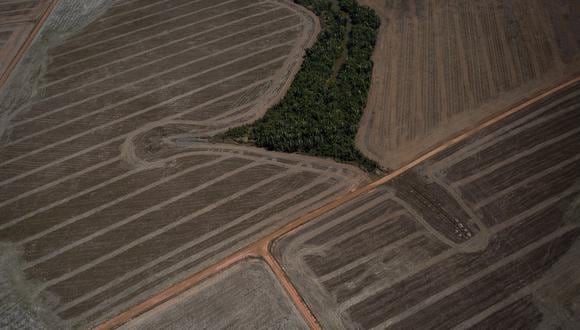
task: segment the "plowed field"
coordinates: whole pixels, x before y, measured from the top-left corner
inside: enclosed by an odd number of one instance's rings
[[[0,241],[8,243],[21,254],[22,271],[34,294],[33,299],[71,326],[85,327],[106,319],[159,290],[199,270],[281,226],[293,218],[358,185],[365,176],[356,169],[306,157],[265,152],[261,150],[205,143],[203,137],[261,115],[281,94],[299,66],[303,51],[316,35],[317,21],[311,13],[287,1],[223,0],[118,1],[80,31],[62,36],[53,31],[42,35],[62,38],[57,42],[49,42],[46,72],[39,76],[37,91],[28,104],[12,112],[0,151]],[[46,28],[57,27],[67,2],[62,2]]]
[[[234,266],[211,278],[180,296],[177,301],[171,301],[132,321],[120,329],[140,329],[147,330],[168,329],[194,329],[198,328],[211,329],[219,329],[244,327],[250,329],[309,329],[299,314],[266,264],[254,259],[250,259]]]
[[[484,0],[480,1],[458,0],[435,1],[431,0],[360,0],[373,8],[383,17],[378,43],[375,49],[373,81],[368,102],[357,138],[357,146],[368,156],[393,169],[405,164],[435,145],[493,115],[580,72],[580,2],[573,0]]]
[[[580,268],[576,259],[580,250],[580,82],[499,122],[428,160],[372,192],[365,194],[275,243],[274,253],[324,328],[399,329],[503,328],[508,325],[529,328],[554,326],[572,329],[580,320],[580,314],[577,309]]]
[[[50,5],[50,0],[13,0],[0,2],[0,82],[4,79],[4,72],[9,65],[40,18],[43,14],[45,9]]]
[[[287,0],[61,0],[20,60],[6,81],[0,83],[0,327],[107,328],[124,325],[128,328],[297,328],[354,329],[575,328],[580,322],[580,111],[580,78],[572,80],[454,139],[446,138],[580,71],[579,6],[569,0],[399,1],[361,1],[376,6],[384,19],[372,95],[359,140],[367,152],[389,166],[416,159],[372,184],[356,190],[368,177],[354,167],[296,154],[283,154],[245,146],[211,143],[209,137],[258,118],[283,95],[299,67],[306,47],[312,45],[321,27],[311,12]],[[48,1],[0,1],[0,15],[32,15]],[[423,157],[414,157],[440,141],[446,142]]]

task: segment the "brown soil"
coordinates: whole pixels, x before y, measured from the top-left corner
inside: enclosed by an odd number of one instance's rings
[[[354,168],[303,156],[271,153],[258,149],[203,143],[203,137],[257,118],[281,95],[299,67],[304,49],[312,43],[319,28],[314,15],[286,1],[222,0],[177,0],[159,1],[139,0],[111,5],[107,11],[72,37],[65,35],[58,44],[49,43],[46,72],[39,77],[39,89],[27,105],[10,111],[8,131],[0,150],[0,240],[18,244],[22,250],[25,276],[39,285],[36,294],[50,302],[51,311],[72,327],[86,327],[106,320],[157,291],[199,271],[256,240],[365,181],[366,175]]]
[[[34,34],[33,31],[44,23],[45,16],[52,8],[54,1],[48,0],[15,0],[8,3],[0,3],[0,86],[4,83],[16,63],[21,52],[23,52],[31,41],[30,36]]]
[[[579,79],[562,85],[434,148],[374,183],[352,191],[365,177],[354,168],[298,155],[279,154],[251,148],[206,143],[207,137],[260,115],[281,96],[298,67],[303,48],[311,43],[318,28],[312,15],[284,1],[206,0],[115,0],[106,13],[79,33],[50,48],[50,63],[32,104],[11,113],[11,134],[0,153],[0,238],[22,248],[24,275],[34,283],[34,299],[42,299],[53,319],[57,316],[76,328],[101,323],[99,329],[114,328],[147,311],[157,319],[165,308],[174,320],[187,295],[207,301],[199,290],[259,257],[282,285],[264,292],[285,291],[287,296],[274,298],[281,306],[262,301],[244,325],[252,324],[260,314],[265,322],[279,323],[278,313],[292,314],[294,322],[298,311],[310,328],[464,328],[496,325],[570,327],[579,317],[576,312],[579,271],[572,261],[577,259],[580,230],[570,216],[576,213],[580,191],[577,134]],[[213,298],[231,303],[243,298],[242,284],[230,279]],[[212,306],[197,321],[184,317],[185,324],[229,322]],[[536,61],[513,76],[537,73]],[[410,7],[419,16],[426,13],[419,0]]]
[[[405,1],[383,0],[361,0],[362,4],[368,5],[377,10],[383,21],[373,60],[375,64],[370,95],[357,138],[357,146],[369,157],[390,168],[397,168],[450,137],[534,94],[580,72],[580,24],[580,5],[574,0],[531,0],[505,1],[501,0],[467,1],[452,0],[446,1],[420,0]]]
[[[273,252],[324,328],[388,328],[405,329],[425,327],[446,329],[470,326],[479,328],[502,321],[516,325],[551,324],[568,329],[580,315],[572,311],[578,297],[576,280],[560,281],[556,278],[580,278],[580,272],[571,260],[577,255],[580,232],[579,224],[569,221],[580,195],[580,149],[577,144],[578,116],[580,112],[580,82],[576,81],[566,88],[500,121],[486,127],[455,145],[418,164],[405,173],[297,230],[275,243]],[[556,283],[569,283],[563,292]],[[462,230],[470,230],[471,236],[462,235]]]
[[[179,298],[162,305],[125,325],[119,329],[189,329],[198,328],[213,329],[236,328],[242,325],[250,329],[308,329],[307,325],[286,295],[282,287],[266,263],[252,258],[231,267],[182,294]]]

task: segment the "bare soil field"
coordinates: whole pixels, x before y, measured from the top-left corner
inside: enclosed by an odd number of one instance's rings
[[[0,82],[3,80],[4,72],[20,49],[23,44],[51,2],[51,0],[12,0],[10,1],[0,2]]]
[[[579,304],[580,266],[577,262],[580,248],[580,82],[569,87],[502,120],[438,154],[374,190],[361,196],[277,241],[273,247],[273,253],[323,327],[331,329],[407,329],[428,328],[432,329],[547,328],[574,329],[580,321]]]
[[[574,83],[489,125],[479,126],[476,134],[453,140],[372,184],[356,189],[369,178],[355,167],[296,154],[282,154],[249,147],[208,142],[212,136],[258,118],[283,95],[301,63],[305,48],[312,45],[320,27],[313,14],[287,0],[96,0],[88,2],[61,0],[0,93],[0,325],[58,328],[115,327],[125,323],[126,328],[208,327],[368,329],[379,328],[572,328],[580,322],[580,143],[580,82]],[[471,2],[386,1],[378,8],[384,19],[382,49],[399,50],[387,61],[376,59],[378,73],[387,78],[377,83],[360,136],[364,143],[392,149],[382,163],[394,167],[460,130],[575,73],[579,73],[578,6],[566,0],[556,1]],[[374,128],[396,137],[376,136]],[[396,112],[382,106],[384,96]],[[47,2],[27,1],[31,8]],[[385,130],[385,122],[398,130]]]
[[[128,323],[119,329],[230,329],[243,327],[249,329],[309,329],[302,318],[286,295],[282,287],[266,264],[256,259],[249,259],[233,266],[184,293],[178,298],[160,306]]]
[[[383,19],[373,60],[375,64],[372,85],[368,102],[357,138],[357,146],[369,157],[392,169],[398,168],[442,141],[511,106],[580,72],[580,2],[573,0],[517,0],[513,1],[495,0],[472,1],[466,0],[414,0],[406,1],[384,0],[360,0],[361,4],[371,6]]]
[[[110,3],[105,12],[74,35],[59,33],[59,23],[67,17],[57,17],[46,25],[56,30],[37,39],[37,43],[48,44],[46,66],[39,69],[37,87],[27,105],[7,109],[15,95],[5,95],[2,110],[9,114],[0,148],[0,241],[12,244],[20,255],[21,275],[33,292],[31,299],[46,307],[69,327],[86,327],[101,322],[152,294],[202,269],[354,187],[366,179],[366,175],[352,167],[298,155],[279,154],[251,148],[206,143],[206,137],[260,116],[284,91],[300,64],[304,49],[313,42],[319,23],[312,14],[288,1],[263,0],[135,0]],[[66,15],[66,8],[58,7],[54,15]],[[57,43],[44,40],[54,34]]]

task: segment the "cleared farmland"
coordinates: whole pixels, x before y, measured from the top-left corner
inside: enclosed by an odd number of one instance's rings
[[[121,329],[198,329],[226,329],[243,327],[250,329],[309,329],[292,303],[285,294],[284,290],[266,264],[256,259],[250,259],[239,263],[209,279],[184,293],[175,301],[170,301],[135,319],[125,325]]]
[[[378,43],[375,49],[373,81],[368,102],[357,138],[357,146],[369,157],[390,168],[398,168],[440,142],[494,114],[499,112],[541,90],[548,88],[580,71],[580,2],[573,0],[486,0],[480,1],[458,0],[413,0],[407,1],[385,0],[360,0],[361,4],[370,5],[383,18]]]
[[[288,1],[224,0],[138,0],[113,2],[106,11],[77,34],[65,38],[49,48],[45,73],[39,77],[39,88],[29,105],[14,111],[0,151],[0,240],[14,244],[21,254],[22,274],[35,294],[34,299],[64,321],[67,326],[82,327],[93,325],[144,299],[148,295],[202,269],[299,216],[359,184],[366,175],[351,167],[306,157],[267,152],[257,149],[205,143],[204,137],[260,116],[282,93],[300,64],[304,48],[312,43],[318,28],[314,15]],[[53,18],[48,26],[57,28],[62,17]]]
[[[580,320],[578,311],[580,268],[577,261],[580,251],[580,88],[580,82],[518,112],[435,156],[375,190],[363,195],[276,242],[273,251],[298,290],[324,327],[332,329],[347,328],[441,329],[462,328],[486,329],[499,327],[546,328],[573,328]]]
[[[34,27],[38,20],[50,3],[50,0],[16,0],[0,2],[0,77],[3,76],[4,71]]]

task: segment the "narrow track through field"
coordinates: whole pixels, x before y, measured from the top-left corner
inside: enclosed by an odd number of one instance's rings
[[[305,157],[203,142],[203,137],[259,116],[283,91],[316,30],[310,14],[283,1],[138,0],[113,3],[107,13],[74,37],[50,50],[50,65],[42,83],[43,94],[14,118],[9,137],[0,152],[0,240],[11,242],[24,252],[24,274],[38,283],[37,294],[59,302],[49,306],[72,327],[100,324],[99,329],[114,328],[180,295],[210,277],[251,257],[264,260],[310,328],[373,327],[415,327],[417,323],[448,327],[493,324],[500,316],[513,322],[538,321],[537,301],[558,278],[549,268],[569,270],[556,262],[573,246],[579,233],[577,224],[567,222],[566,211],[578,195],[578,172],[577,126],[579,78],[575,78],[445,142],[374,183],[352,191],[364,178],[355,168]],[[541,192],[528,188],[538,183],[548,188]],[[549,138],[538,142],[537,131]],[[465,294],[486,291],[492,295]]]
[[[38,301],[46,302],[46,308],[63,320],[65,326],[90,327],[116,314],[162,288],[175,283],[277,229],[290,220],[359,185],[367,177],[354,167],[297,155],[271,153],[260,149],[205,143],[205,137],[261,116],[283,93],[300,65],[304,49],[312,44],[319,29],[316,16],[289,1],[267,0],[138,0],[112,6],[78,32],[55,44],[48,41],[47,60],[46,72],[37,83],[40,88],[29,104],[13,112],[0,151],[0,238],[22,254],[23,275]],[[52,15],[47,28],[58,28],[59,18]],[[36,41],[42,44],[53,33],[45,30]],[[58,7],[56,13],[67,14],[66,8]],[[76,3],[63,1],[61,7]]]
[[[511,279],[497,270],[507,265],[515,267],[522,258],[526,262],[538,258],[537,253],[551,253],[544,249],[546,241],[551,244],[562,243],[562,251],[550,256],[544,255],[539,259],[549,262],[532,269],[533,278],[527,278],[515,268],[514,273],[528,286],[511,288],[508,295],[494,291],[500,301],[458,314],[443,324],[484,325],[477,322],[501,322],[502,319],[490,320],[484,318],[493,313],[500,313],[512,307],[511,302],[532,292],[544,282],[554,282],[555,275],[545,276],[542,281],[534,281],[560,258],[573,243],[579,233],[577,225],[566,225],[558,229],[564,218],[559,215],[553,218],[554,231],[550,234],[535,231],[542,218],[525,218],[541,208],[506,219],[503,225],[487,227],[480,221],[460,223],[462,227],[471,227],[478,232],[458,244],[453,242],[453,237],[444,237],[455,233],[437,230],[411,206],[396,196],[396,191],[410,174],[442,159],[446,155],[491,136],[498,130],[504,130],[529,118],[528,128],[535,129],[533,118],[550,115],[562,100],[573,99],[579,90],[580,76],[516,106],[484,123],[457,136],[383,178],[343,196],[296,220],[277,231],[183,281],[155,295],[114,318],[100,325],[98,329],[114,328],[171,299],[227,268],[250,257],[260,257],[268,263],[312,329],[329,328],[337,328],[385,326],[392,323],[401,322],[410,315],[421,317],[422,306],[404,311],[405,303],[388,303],[380,301],[375,304],[380,316],[387,306],[400,309],[390,320],[366,319],[368,310],[362,308],[357,321],[350,314],[373,295],[387,288],[386,293],[405,294],[409,289],[389,287],[393,285],[405,286],[405,278],[422,278],[431,271],[440,266],[442,276],[424,284],[430,290],[411,298],[418,304],[421,300],[435,301],[458,291],[471,282],[494,275],[498,284]],[[545,212],[554,212],[550,205],[569,202],[569,196],[579,193],[577,185],[563,195],[559,194],[544,197],[546,202],[540,204]],[[517,237],[525,242],[541,241],[528,245],[505,245],[505,235],[522,231]],[[518,322],[532,321],[536,306],[531,305],[530,314],[504,316],[504,320]],[[454,311],[455,300],[443,306],[434,313],[440,313],[444,310]],[[451,287],[437,294],[437,284],[443,280]],[[580,149],[568,144],[565,149],[577,154]],[[574,274],[576,270],[560,266],[556,269]],[[355,279],[361,283],[357,287],[347,287]],[[322,244],[319,249],[310,250],[313,244]],[[499,245],[503,247],[498,251],[487,247]],[[305,265],[305,258],[310,253],[314,254]],[[579,106],[571,109],[577,116]],[[345,319],[333,318],[337,313]],[[469,306],[478,306],[478,300]],[[274,242],[273,256],[270,249]],[[448,275],[457,272],[454,278]]]
[[[391,0],[360,0],[361,4],[371,6],[383,18],[374,56],[373,81],[366,110],[357,137],[357,146],[369,157],[390,168],[397,168],[467,127],[472,127],[540,91],[556,85],[580,73],[580,4],[574,0],[488,0],[474,1],[452,0],[448,1],[418,0],[399,1]]]

